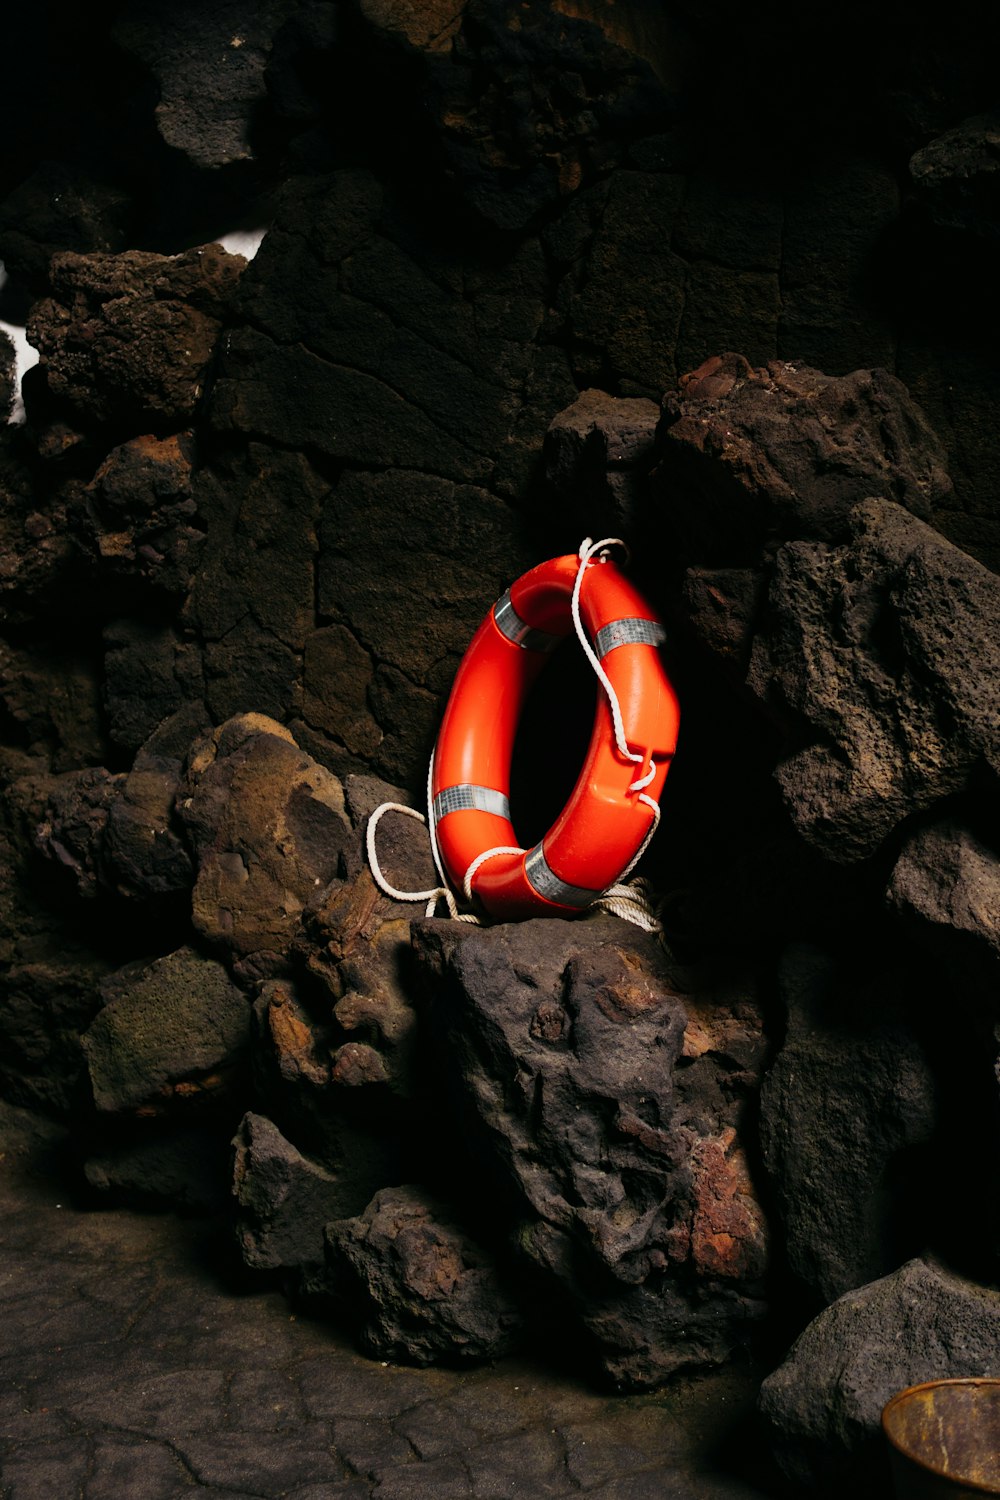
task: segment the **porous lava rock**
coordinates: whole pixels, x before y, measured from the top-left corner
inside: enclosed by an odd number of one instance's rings
[[[216,949],[234,959],[265,952],[280,958],[295,934],[304,907],[340,873],[342,851],[351,832],[340,781],[298,748],[288,730],[263,715],[243,714],[228,721],[206,741],[190,762],[187,787],[179,799],[178,810],[194,844],[198,872],[192,898],[193,925]]]
[[[52,296],[33,305],[28,324],[28,339],[39,351],[50,395],[68,403],[80,420],[144,432],[150,428],[166,435],[184,426],[193,417],[220,328],[226,302],[246,264],[242,256],[230,256],[218,245],[206,245],[173,257],[132,250],[117,255],[64,252],[54,257],[50,269]]]
[[[752,561],[774,539],[840,539],[853,506],[879,495],[926,519],[951,490],[944,450],[927,420],[902,383],[884,369],[861,370],[837,378],[795,362],[773,361],[756,370],[739,354],[725,354],[706,361],[665,396],[656,481],[667,528],[690,563],[735,567]]]
[[[997,713],[1000,671],[995,645],[1000,627],[1000,603],[994,575],[921,521],[887,500],[869,499],[850,513],[848,540],[839,546],[799,540],[779,550],[769,593],[766,646],[751,669],[767,700],[796,713],[814,742],[783,761],[776,773],[789,811],[801,836],[828,859],[849,863],[870,856],[902,820],[969,786],[981,774],[994,781],[1000,765]]]
[[[934,138],[913,155],[909,165],[911,181],[934,219],[944,226],[970,231],[994,242],[1000,233],[1000,114],[996,110],[971,117]]]
[[[927,1144],[938,1121],[935,1081],[930,1064],[905,1015],[916,984],[902,961],[869,968],[863,981],[818,949],[799,947],[784,954],[780,977],[787,1018],[784,1042],[761,1087],[759,1126],[763,1155],[784,1229],[783,1244],[789,1267],[823,1304],[891,1269],[899,1257],[899,1243],[928,1187],[914,1148]],[[916,1214],[918,1246],[927,1232],[927,1215]]]
[[[423,1365],[437,1362],[472,1363],[495,1359],[511,1351],[523,1337],[524,1316],[502,1282],[493,1257],[456,1222],[454,1212],[420,1187],[407,1186],[382,1189],[361,1215],[326,1225],[326,1261],[334,1293],[350,1308],[350,1316],[360,1324],[360,1346],[373,1357]]]
[[[635,44],[644,28],[629,29],[629,18],[609,18],[602,6],[529,7],[513,12],[499,0],[466,0],[461,6],[420,6],[383,0],[363,0],[362,12],[388,46],[422,62],[422,93],[450,183],[477,212],[502,230],[517,231],[620,156],[629,138],[639,133],[663,110],[668,94]]]
[[[104,843],[104,879],[120,893],[139,901],[148,901],[190,890],[194,881],[193,861],[175,805],[192,742],[201,742],[210,726],[201,703],[192,703],[165,720],[136,754],[135,760],[119,786],[119,794],[109,807]]]
[[[166,145],[185,155],[196,168],[216,169],[251,158],[253,117],[266,98],[264,76],[273,35],[296,8],[296,0],[255,0],[250,4],[229,0],[206,9],[190,2],[164,10],[152,0],[129,0],[116,17],[112,31],[116,44],[146,65],[158,87],[159,97],[155,110],[156,127]]]
[[[578,525],[589,530],[588,512],[595,511],[602,521],[594,523],[594,534],[603,529],[606,514],[613,529],[630,528],[643,498],[643,480],[656,455],[655,441],[660,415],[658,404],[646,398],[621,398],[593,388],[583,391],[575,402],[554,419],[546,434],[544,452],[547,479],[558,494],[568,496]]]
[[[268,1118],[250,1111],[244,1116],[234,1142],[233,1190],[238,1206],[237,1238],[245,1264],[256,1269],[296,1268],[306,1269],[322,1263],[324,1251],[323,1228],[327,1221],[343,1217],[357,1204],[357,1188],[352,1181],[343,1182],[321,1164],[302,1155]]]
[[[248,1047],[250,1014],[247,999],[232,983],[223,966],[189,948],[183,948],[151,963],[127,966],[102,982],[103,1006],[82,1037],[95,1104],[101,1112],[137,1111],[155,1114],[224,1089],[230,1074]]]
[[[736,1023],[727,1043],[690,1013],[655,942],[605,916],[578,924],[533,921],[481,930],[438,921],[414,924],[414,947],[430,992],[436,1056],[450,1093],[450,1136],[465,1141],[468,1167],[509,1226],[521,1260],[560,1307],[603,1375],[632,1388],[656,1384],[681,1367],[723,1361],[761,1311],[761,1280],[766,1264],[766,1226],[733,1125],[746,1084],[759,1069],[762,1049],[751,1006]]]
[[[159,438],[147,433],[115,448],[102,463],[88,486],[96,549],[104,583],[131,584],[133,589],[179,596],[187,592],[196,564],[197,551],[204,540],[204,531],[194,523],[198,507],[192,493],[192,433],[186,432]]]
[[[893,868],[886,895],[891,906],[911,922],[913,928],[932,941],[947,958],[965,958],[981,972],[994,977],[1000,953],[1000,859],[992,846],[969,828],[950,818],[917,830],[904,845]]]
[[[763,1384],[759,1403],[782,1467],[798,1490],[834,1495],[871,1484],[871,1493],[886,1493],[891,1488],[879,1425],[882,1409],[891,1397],[908,1386],[942,1378],[1000,1376],[1000,1293],[959,1276],[933,1260],[913,1259],[890,1275],[841,1297],[809,1324],[782,1365]]]

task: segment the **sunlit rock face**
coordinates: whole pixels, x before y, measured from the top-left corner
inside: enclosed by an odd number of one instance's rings
[[[108,16],[65,12],[44,41],[28,13],[18,23],[64,87],[20,107],[0,185],[0,322],[27,329],[40,361],[23,379],[24,419],[0,431],[0,754],[4,773],[0,1088],[6,1100],[71,1122],[75,1169],[95,1192],[224,1215],[243,1256],[389,1360],[491,1360],[522,1341],[558,1342],[594,1380],[647,1388],[818,1319],[764,1398],[777,1446],[800,1484],[847,1483],[868,1464],[875,1397],[818,1426],[799,1410],[836,1393],[867,1308],[885,1329],[878,1393],[915,1373],[896,1330],[906,1299],[995,1281],[1000,1224],[977,1159],[996,1156],[998,447],[991,82],[962,38],[961,14],[932,41],[829,25],[822,50],[805,46],[793,16],[778,39],[746,8],[604,3],[416,5],[385,0],[163,8],[135,0]],[[496,597],[534,562],[578,549],[584,537],[621,536],[633,575],[664,619],[684,724],[659,831],[642,864],[665,930],[659,939],[608,915],[494,926],[459,924],[386,894],[367,863],[367,821],[384,800],[421,806],[435,731],[462,652]],[[513,772],[514,826],[533,843],[558,814],[590,734],[594,683],[569,646],[551,662],[526,710]],[[439,879],[420,823],[393,813],[378,825],[378,857],[397,890],[433,890]],[[0,416],[18,399],[18,369],[0,338]],[[814,1397],[789,1395],[805,1362]]]

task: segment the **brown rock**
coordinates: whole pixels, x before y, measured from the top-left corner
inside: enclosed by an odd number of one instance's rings
[[[332,1223],[327,1227],[327,1264],[334,1286],[350,1304],[353,1318],[361,1322],[361,1345],[374,1357],[426,1364],[442,1359],[467,1363],[497,1358],[513,1348],[522,1334],[523,1317],[503,1286],[493,1259],[458,1223],[452,1210],[418,1187],[392,1187],[378,1193],[360,1217]]]
[[[187,589],[205,533],[192,523],[197,509],[192,492],[191,471],[192,467],[191,432],[184,432],[161,439],[147,433],[115,448],[100,466],[89,486],[94,524],[94,542],[104,579],[131,582],[178,595]]]
[[[96,1105],[101,1112],[142,1111],[154,1114],[225,1090],[229,1075],[249,1042],[249,1005],[219,964],[185,947],[144,967],[130,966],[109,977],[101,987],[105,1004],[82,1038]]]
[[[751,562],[762,547],[778,538],[835,538],[843,535],[851,507],[871,496],[882,496],[925,518],[951,490],[944,450],[903,384],[883,370],[862,370],[836,378],[793,362],[773,361],[756,370],[739,354],[726,354],[708,359],[665,398],[659,439],[661,458],[654,479],[666,525],[690,563],[728,567]]]
[[[223,724],[192,766],[187,795],[182,795],[178,809],[195,842],[198,871],[191,910],[196,928],[221,951],[241,957],[263,951],[281,955],[287,950],[299,926],[304,907],[340,873],[342,852],[350,832],[340,781],[299,750],[287,729],[261,715],[245,714]]]
[[[50,393],[70,403],[85,420],[172,431],[183,425],[194,413],[219,330],[224,302],[246,264],[242,257],[229,255],[215,244],[168,257],[132,250],[119,255],[63,253],[53,259],[51,270],[53,297],[34,306],[28,322],[29,339],[39,350]]]

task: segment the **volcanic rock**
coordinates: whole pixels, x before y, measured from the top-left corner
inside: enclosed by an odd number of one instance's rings
[[[221,324],[224,305],[246,264],[241,256],[230,256],[217,245],[207,245],[171,257],[130,250],[119,255],[62,253],[53,258],[51,270],[52,297],[34,305],[28,320],[28,339],[39,351],[51,395],[67,401],[84,421],[111,422],[134,431],[174,432],[193,417]]]
[[[360,1216],[331,1223],[326,1228],[327,1268],[333,1287],[361,1324],[361,1347],[373,1357],[422,1365],[439,1361],[469,1363],[495,1359],[513,1350],[523,1333],[523,1317],[498,1276],[494,1259],[457,1224],[451,1210],[418,1187],[384,1188]]]
[[[928,1141],[937,1122],[934,1078],[920,1044],[904,1020],[904,1001],[912,987],[901,965],[870,975],[862,985],[819,950],[800,948],[785,954],[780,979],[788,1019],[785,1041],[760,1089],[760,1132],[763,1155],[784,1227],[784,1247],[790,1269],[825,1303],[874,1278],[898,1262],[898,1240],[928,1182],[900,1171],[900,1164],[914,1148]],[[922,1216],[920,1235],[926,1234],[926,1214]]]
[[[837,378],[795,363],[773,361],[757,371],[739,354],[714,356],[680,381],[678,391],[665,396],[659,446],[662,455],[654,477],[665,526],[690,563],[727,567],[751,564],[761,548],[776,539],[843,539],[852,507],[872,496],[882,496],[926,519],[951,489],[943,447],[902,383],[883,370],[862,370]]]
[[[175,596],[187,591],[204,534],[193,522],[197,509],[191,482],[192,457],[190,433],[178,433],[162,439],[146,434],[115,448],[100,466],[88,488],[92,501],[96,548],[104,581],[126,582]]]
[[[340,874],[343,849],[351,834],[340,782],[298,748],[287,729],[262,715],[244,714],[226,722],[191,762],[188,793],[182,796],[177,808],[194,842],[198,871],[191,910],[195,927],[220,951],[239,959],[260,952],[282,955],[297,930],[303,908]]]
[[[293,1182],[306,1172],[308,1191],[328,1206],[336,1199],[329,1215],[339,1217],[358,1213],[384,1184],[399,1180],[401,1144],[394,1114],[377,1111],[358,1120],[343,1105],[343,1091],[334,1079],[336,1047],[344,1035],[330,1019],[328,1004],[306,1003],[304,992],[285,979],[264,981],[253,1010],[253,1064],[258,1098],[264,1102],[273,1123],[259,1141],[261,1151],[280,1162],[298,1148],[275,1145],[271,1131],[278,1130],[289,1143],[300,1142],[311,1171],[294,1163],[279,1168]],[[254,1153],[242,1159],[248,1175],[247,1201],[271,1200],[273,1172],[269,1166],[263,1187],[254,1186]],[[308,1224],[304,1219],[297,1230],[315,1248],[321,1241],[324,1218],[314,1216]],[[311,1172],[312,1167],[330,1179],[327,1189]],[[275,1201],[276,1224],[282,1219]],[[248,1243],[253,1253],[255,1229]],[[310,1252],[310,1262],[323,1258]]]
[[[967,828],[951,819],[918,830],[904,845],[893,871],[886,894],[890,905],[915,922],[916,927],[937,940],[936,945],[950,956],[965,954],[993,969],[1000,954],[1000,859],[991,847]]]
[[[764,1382],[759,1403],[781,1465],[796,1487],[833,1495],[871,1483],[873,1493],[887,1493],[891,1489],[879,1426],[882,1409],[891,1397],[908,1386],[940,1378],[1000,1375],[1000,1293],[959,1277],[936,1262],[914,1259],[887,1277],[845,1295],[815,1318],[798,1340],[786,1361]]]
[[[202,738],[210,726],[201,704],[191,704],[168,719],[141,749],[119,788],[120,794],[110,806],[105,839],[105,879],[123,894],[140,899],[152,899],[191,888],[194,880],[193,863],[174,809],[185,761],[192,740]]]
[[[995,644],[1000,632],[1000,603],[994,575],[923,523],[888,501],[871,499],[856,508],[849,518],[849,540],[839,547],[804,541],[787,544],[778,554],[768,602],[770,629],[751,673],[770,703],[795,712],[815,742],[785,760],[776,772],[789,811],[801,836],[830,859],[846,863],[870,856],[903,819],[968,786],[981,769],[995,777],[1000,769],[1000,743],[996,707],[1000,691],[1000,669]]]
[[[222,966],[186,947],[144,966],[130,965],[107,978],[101,986],[104,1005],[82,1038],[96,1105],[101,1112],[162,1113],[168,1106],[214,1095],[226,1085],[227,1077],[249,1042],[249,1005],[231,982]]]
[[[414,946],[430,992],[435,1050],[451,1093],[451,1131],[461,1138],[498,1221],[518,1224],[514,1235],[521,1257],[585,1337],[597,1366],[619,1383],[634,1386],[654,1385],[680,1366],[721,1361],[760,1310],[759,1284],[766,1258],[765,1225],[735,1131],[740,1087],[719,1089],[719,1078],[730,1071],[704,1025],[684,1036],[692,1018],[654,941],[601,916],[572,924],[532,921],[485,930],[432,921],[414,925]]]
[[[342,1184],[334,1174],[300,1154],[269,1119],[251,1112],[245,1115],[234,1143],[235,1151],[233,1191],[239,1205],[238,1240],[245,1263],[255,1269],[298,1268],[323,1262],[323,1227],[326,1221],[342,1217],[356,1204],[354,1184]]]
[[[995,241],[1000,234],[1000,114],[992,112],[972,117],[933,139],[913,156],[909,165],[911,179],[934,219],[946,227],[967,230]]]
[[[547,478],[556,491],[567,499],[567,509],[572,508],[574,524],[596,536],[611,530],[630,529],[641,500],[643,480],[655,457],[655,436],[660,414],[655,402],[642,398],[621,398],[590,388],[553,420],[546,434],[544,452]],[[588,520],[592,509],[602,519]]]
[[[217,168],[252,158],[251,129],[255,114],[265,100],[264,74],[273,35],[296,7],[296,0],[253,0],[252,5],[230,0],[207,9],[190,3],[164,10],[152,0],[129,0],[115,19],[113,34],[116,43],[144,63],[158,84],[159,98],[155,113],[157,127],[165,143],[186,156],[198,168]]]
[[[605,7],[529,8],[515,15],[499,0],[468,0],[461,6],[425,6],[364,0],[363,13],[389,45],[423,61],[422,92],[452,182],[478,213],[502,230],[518,231],[622,152],[625,142],[655,118],[666,102],[666,93],[641,51],[643,27],[630,34],[628,19],[608,19]],[[596,155],[594,137],[604,137]]]

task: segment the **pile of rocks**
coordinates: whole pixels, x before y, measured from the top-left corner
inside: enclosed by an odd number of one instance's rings
[[[490,1359],[528,1338],[556,1341],[596,1377],[637,1388],[727,1357],[751,1339],[797,1348],[768,1380],[761,1405],[789,1474],[812,1487],[877,1473],[875,1422],[886,1393],[920,1376],[990,1371],[1000,1218],[980,1160],[997,1149],[998,721],[995,360],[958,302],[942,339],[919,292],[943,256],[960,259],[972,304],[988,282],[972,249],[996,234],[991,119],[959,65],[932,88],[915,42],[856,140],[844,138],[836,84],[806,71],[786,80],[804,109],[815,90],[820,171],[737,92],[748,47],[766,73],[771,51],[733,5],[708,34],[690,6],[654,21],[645,5],[280,1],[172,12],[135,0],[86,29],[70,15],[51,43],[108,84],[79,149],[46,160],[25,130],[0,209],[0,256],[33,303],[27,325],[42,361],[25,382],[26,424],[0,432],[0,706],[3,1098],[70,1124],[77,1167],[92,1191],[228,1215],[243,1259],[316,1309],[350,1320],[372,1354],[416,1362]],[[624,536],[636,578],[666,619],[684,729],[644,871],[662,907],[663,942],[605,916],[481,928],[421,917],[377,888],[364,861],[365,826],[379,801],[418,799],[436,726],[461,653],[494,598],[533,561],[576,549],[584,534]],[[412,819],[384,820],[382,864],[400,887],[435,885],[424,834]],[[224,210],[270,226],[252,264],[210,242]],[[558,761],[572,761],[553,694],[529,714]],[[404,138],[385,126],[386,89],[413,120]],[[13,393],[7,342],[0,337],[0,405]],[[699,104],[706,78],[729,80],[712,113]]]

